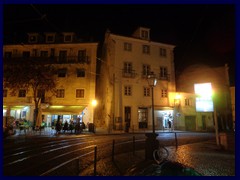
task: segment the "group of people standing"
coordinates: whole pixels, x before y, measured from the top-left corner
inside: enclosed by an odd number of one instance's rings
[[[71,133],[72,133],[74,129],[74,133],[81,133],[83,130],[84,128],[85,130],[86,126],[84,122],[80,122],[80,119],[78,118],[76,123],[74,123],[71,119],[69,124],[68,120],[67,122],[66,120],[63,125],[62,123],[59,118],[56,123],[55,128],[57,134],[61,132],[62,129],[64,133],[67,131],[71,131]]]

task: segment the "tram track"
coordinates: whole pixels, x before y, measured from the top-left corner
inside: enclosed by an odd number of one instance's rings
[[[88,136],[86,137],[82,137],[63,139],[58,139],[55,141],[51,141],[47,140],[46,142],[42,141],[39,145],[35,143],[21,147],[17,147],[16,149],[9,151],[5,153],[3,158],[4,162],[3,166],[4,168],[4,175],[10,176],[33,175],[38,175],[57,165],[62,163],[81,154],[87,153],[86,148],[89,148],[93,146],[98,146],[98,149],[102,150],[98,152],[98,156],[104,157],[109,156],[111,151],[112,139],[110,138],[105,139],[101,136]],[[88,157],[85,157],[81,164],[81,170],[92,164],[92,158],[90,154]],[[113,138],[120,142],[125,140],[126,142],[126,137],[115,136],[111,138]]]

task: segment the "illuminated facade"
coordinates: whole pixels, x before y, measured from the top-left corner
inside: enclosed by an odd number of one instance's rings
[[[59,70],[56,74],[57,82],[56,95],[52,96],[49,92],[44,92],[42,99],[41,109],[44,121],[45,121],[49,127],[60,114],[62,121],[73,119],[74,121],[79,117],[84,123],[93,122],[93,106],[91,103],[95,98],[96,74],[96,65],[97,49],[98,43],[90,42],[82,42],[77,39],[75,34],[70,32],[64,33],[47,33],[43,34],[33,33],[28,33],[28,42],[21,44],[3,45],[3,55],[4,60],[10,59],[18,61],[16,60],[23,58],[29,58],[41,61],[42,60],[48,60]],[[10,90],[4,88],[3,99],[3,116],[12,116],[16,119],[25,119],[31,122],[33,121],[34,104],[33,99],[33,95],[31,91],[27,92],[25,91],[21,96],[19,92],[16,96],[10,96]]]
[[[113,34],[107,31],[105,35],[105,40],[103,46],[103,51],[101,62],[101,75],[98,82],[98,96],[99,105],[97,110],[98,118],[96,120],[100,126],[107,128],[109,131],[114,130],[123,130],[127,128],[131,131],[152,130],[151,104],[152,106],[150,87],[147,80],[147,75],[152,72],[156,75],[158,80],[157,84],[154,88],[154,103],[155,125],[155,130],[160,130],[167,126],[167,120],[173,118],[173,107],[169,105],[169,92],[175,92],[175,81],[174,58],[173,50],[175,46],[158,42],[150,41],[150,29],[148,28],[139,27],[130,37]]]
[[[215,67],[211,67],[204,65],[196,65],[190,66],[183,71],[177,80],[177,91],[192,94],[194,97],[194,85],[204,83],[211,83],[212,89],[212,96],[214,108],[215,108],[218,122],[218,127],[219,131],[231,130],[233,126],[232,120],[231,103],[230,90],[228,70],[228,65],[226,64],[225,66]],[[196,97],[188,98],[186,95],[185,97],[181,96],[181,103],[178,107],[178,111],[179,115],[177,118],[180,125],[178,128],[184,130],[214,130],[214,112],[204,112],[204,110],[198,111],[196,109],[196,104],[197,94]],[[192,107],[189,111],[188,108],[192,103]],[[201,108],[204,109],[205,107]]]

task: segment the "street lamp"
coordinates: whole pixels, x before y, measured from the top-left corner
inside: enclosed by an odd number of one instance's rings
[[[155,133],[155,128],[154,111],[154,97],[153,90],[157,83],[157,79],[154,73],[152,71],[147,77],[148,83],[151,88],[152,92],[152,133],[147,133],[145,134],[147,138],[146,140],[145,149],[145,158],[148,159],[153,159],[153,154],[154,150],[158,148],[159,144],[158,140],[155,138],[159,135]]]
[[[148,83],[151,88],[152,96],[152,126],[153,134],[155,134],[155,127],[154,112],[154,92],[153,90],[157,83],[157,79],[154,73],[152,71],[151,74],[150,73],[147,77]]]

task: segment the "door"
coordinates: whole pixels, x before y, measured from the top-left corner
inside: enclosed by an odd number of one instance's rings
[[[185,116],[185,129],[188,131],[195,131],[196,129],[196,116]]]
[[[206,115],[202,115],[202,130],[206,130]]]
[[[125,114],[124,112],[125,116],[125,126],[126,130],[130,127],[131,119],[131,107],[125,107]]]

